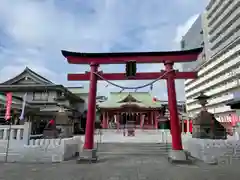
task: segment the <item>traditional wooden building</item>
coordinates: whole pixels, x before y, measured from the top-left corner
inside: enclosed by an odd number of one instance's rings
[[[81,112],[84,112],[85,103],[84,99],[70,91],[68,88],[62,85],[56,84],[47,79],[33,71],[27,67],[24,71],[15,77],[0,84],[0,91],[3,95],[7,92],[12,92],[13,96],[13,101],[19,101],[18,104],[18,109],[22,107],[19,104],[21,104],[23,96],[27,93],[26,104],[28,110],[30,108],[35,110],[32,116],[33,128],[39,126],[39,122],[48,121],[53,118],[56,117],[56,113],[64,110],[68,115],[70,120],[79,119]],[[2,100],[2,107],[4,103]],[[0,115],[4,117],[4,114]]]
[[[102,127],[107,129],[112,122],[118,125],[122,125],[130,123],[135,123],[136,127],[140,127],[157,128],[158,126],[158,117],[160,113],[162,107],[160,103],[153,100],[152,96],[147,92],[111,92],[109,96],[108,100],[98,104],[101,113]]]
[[[157,128],[166,129],[170,129],[170,123],[169,119],[168,105],[166,101],[163,101],[163,103],[155,98],[148,92],[111,92],[107,100],[98,104],[100,114],[100,118],[103,128],[119,128],[123,125],[129,124],[134,124],[136,128],[149,129],[159,129]],[[182,108],[183,106],[181,103],[179,111],[179,115],[181,126],[181,130],[187,132],[191,129],[191,124]],[[112,127],[113,124],[116,127]]]

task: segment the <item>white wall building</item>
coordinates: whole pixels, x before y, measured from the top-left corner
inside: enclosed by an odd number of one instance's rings
[[[187,70],[198,69],[198,78],[194,80],[186,80],[185,82],[186,104],[187,112],[192,116],[199,112],[200,106],[194,98],[198,96],[201,91],[212,97],[208,101],[208,110],[216,115],[219,121],[224,121],[233,115],[234,111],[230,107],[225,105],[226,102],[234,98],[234,93],[236,90],[240,90],[240,0],[211,0],[207,7],[205,12],[201,16],[201,26],[198,30],[202,36],[202,46],[204,47],[204,51],[200,56],[197,64],[196,64]],[[191,35],[193,38],[188,38],[189,34],[192,34],[192,27],[183,38],[183,42],[189,39],[189,41],[194,39],[193,35]],[[195,47],[186,47],[190,49]],[[182,49],[186,49],[183,46]]]

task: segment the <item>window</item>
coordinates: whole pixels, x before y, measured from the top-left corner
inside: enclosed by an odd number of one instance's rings
[[[48,100],[48,92],[34,92],[33,95],[33,100],[44,101]]]

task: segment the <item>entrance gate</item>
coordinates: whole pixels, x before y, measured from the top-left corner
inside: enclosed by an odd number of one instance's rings
[[[96,159],[96,152],[94,149],[94,131],[96,103],[97,81],[100,80],[104,80],[111,84],[119,87],[123,89],[137,89],[149,86],[161,79],[165,79],[167,81],[168,101],[169,108],[170,114],[170,120],[172,140],[172,150],[169,154],[169,158],[174,161],[182,160],[186,160],[186,156],[183,150],[182,145],[180,128],[180,124],[177,111],[177,106],[175,84],[175,79],[193,79],[197,77],[197,72],[180,72],[176,71],[173,67],[174,63],[189,62],[196,61],[198,56],[202,52],[202,48],[195,49],[184,51],[158,52],[137,52],[115,53],[81,53],[65,51],[62,51],[63,56],[67,59],[70,64],[90,64],[90,72],[86,72],[85,74],[68,74],[68,80],[73,81],[90,81],[89,90],[87,119],[85,139],[84,148],[83,154],[85,154],[91,159]],[[136,63],[164,63],[165,69],[160,72],[145,73],[136,73],[135,77],[127,78],[125,73],[107,73],[99,72],[98,68],[100,64],[123,64],[127,63],[133,59]],[[151,79],[155,79],[154,81],[148,84],[143,86],[133,87],[123,87],[113,83],[110,81],[117,80],[149,80]]]

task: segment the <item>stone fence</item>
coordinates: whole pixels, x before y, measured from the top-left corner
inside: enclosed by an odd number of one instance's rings
[[[80,150],[82,142],[80,137],[78,136],[70,138],[58,139],[42,139],[30,140],[31,123],[27,122],[23,125],[8,125],[0,125],[0,161],[4,161],[13,162],[59,162],[70,159],[75,156]]]
[[[70,159],[80,153],[84,142],[84,136],[75,136],[71,138],[55,139],[40,139],[30,140],[30,135],[31,123],[28,122],[23,125],[12,125],[10,130],[10,125],[0,125],[0,161],[5,161],[7,156],[7,162],[59,162]],[[222,158],[240,158],[240,142],[238,132],[233,136],[229,136],[227,140],[218,140],[200,139],[192,138],[190,133],[182,133],[182,140],[184,149],[190,152],[191,155],[208,163],[213,163],[220,162]],[[123,130],[114,130],[109,129],[105,130],[96,130],[94,139],[96,144],[101,143],[171,143],[172,141],[170,130],[143,130],[137,129],[134,136],[129,137],[124,135]]]
[[[71,138],[57,139],[44,139],[30,140],[30,144],[29,145],[25,145],[21,154],[21,159],[28,162],[59,162],[63,161],[68,160],[76,156],[81,150],[82,144],[81,138],[80,136],[76,136]]]
[[[31,123],[27,122],[23,124],[25,125],[0,125],[0,143],[8,140],[12,142],[15,141],[13,142],[20,141],[18,142],[22,141],[22,143],[27,144],[28,144],[29,138],[30,137]]]
[[[238,132],[234,132],[236,133],[232,136],[228,136],[227,140],[221,139],[205,139],[191,138],[184,142],[183,141],[184,149],[186,150],[194,157],[203,161],[210,164],[230,163],[234,159],[240,159],[240,141]]]

